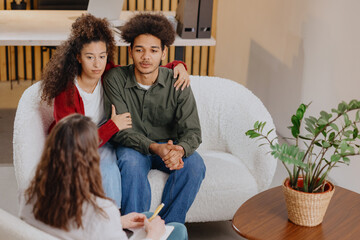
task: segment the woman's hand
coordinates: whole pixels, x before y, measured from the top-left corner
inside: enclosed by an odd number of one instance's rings
[[[132,122],[130,113],[116,114],[116,110],[114,105],[112,105],[112,112],[111,119],[116,125],[118,127],[119,131],[133,127],[132,126]]]
[[[143,214],[133,212],[122,216],[121,217],[121,221],[122,227],[126,229],[131,228],[137,228],[142,227],[144,226],[144,222],[146,218],[147,217]]]
[[[174,86],[176,89],[177,91],[181,86],[181,90],[184,90],[185,88],[190,86],[190,80],[189,75],[187,72],[187,71],[182,63],[179,63],[176,67],[175,66],[173,70],[174,72],[174,78],[177,78],[178,76],[178,80],[175,82]]]
[[[148,219],[145,219],[144,223],[147,234],[146,238],[153,239],[160,239],[163,234],[164,236],[165,232],[165,222],[158,216],[157,216],[150,222],[149,223]]]

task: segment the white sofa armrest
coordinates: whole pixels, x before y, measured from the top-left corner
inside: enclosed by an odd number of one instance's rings
[[[252,92],[240,84],[230,80],[216,77],[195,76],[191,76],[191,84],[197,103],[201,125],[203,138],[203,142],[199,149],[202,151],[207,150],[217,150],[227,152],[232,154],[239,158],[246,166],[256,180],[258,185],[258,191],[265,190],[270,184],[274,175],[277,161],[269,154],[267,147],[257,147],[260,143],[248,138],[245,134],[246,131],[252,128],[254,123],[258,120],[267,122],[263,132],[266,132],[275,127],[272,118],[260,99],[255,96]],[[275,137],[276,134],[274,130],[269,137]]]

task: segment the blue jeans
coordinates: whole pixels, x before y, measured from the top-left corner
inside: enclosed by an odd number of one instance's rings
[[[106,197],[111,198],[119,209],[121,205],[121,177],[119,169],[117,165],[115,150],[113,146],[109,143],[107,143],[100,148],[99,147],[100,161],[100,169],[102,177],[102,184]]]
[[[174,226],[174,228],[173,230],[167,239],[168,240],[188,240],[188,235],[186,226],[184,224],[176,222],[171,222],[165,225],[171,226]],[[151,212],[146,212],[142,213],[145,214],[147,218],[149,218],[154,214]]]
[[[121,213],[123,215],[133,212],[144,212],[149,211],[151,200],[151,191],[149,182],[147,177],[150,169],[157,169],[169,174],[169,177],[164,188],[162,197],[162,201],[165,205],[159,214],[166,223],[173,222],[185,223],[186,214],[193,202],[204,178],[206,169],[203,160],[199,154],[195,152],[190,156],[183,159],[184,163],[184,167],[179,170],[174,170],[170,171],[165,165],[160,157],[156,155],[147,156],[131,148],[123,147],[119,146],[116,151],[122,182],[122,190]]]

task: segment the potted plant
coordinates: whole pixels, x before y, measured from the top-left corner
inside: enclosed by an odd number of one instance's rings
[[[247,131],[245,134],[251,138],[263,139],[261,145],[269,145],[271,154],[282,162],[289,176],[284,182],[282,187],[285,197],[288,213],[289,220],[298,225],[307,226],[315,226],[321,223],[326,210],[335,189],[334,185],[327,180],[328,175],[331,169],[341,164],[349,164],[351,156],[360,155],[360,150],[359,141],[360,137],[358,127],[360,120],[360,101],[353,100],[348,103],[342,102],[329,113],[321,110],[319,118],[311,116],[304,118],[304,115],[309,105],[301,104],[291,119],[292,126],[289,127],[292,135],[292,144],[284,143],[280,145],[275,138],[269,140],[269,135],[274,129],[266,133],[263,132],[266,122],[257,121],[254,125],[253,129]]]

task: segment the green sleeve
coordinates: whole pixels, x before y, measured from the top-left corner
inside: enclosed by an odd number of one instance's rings
[[[178,106],[176,112],[176,121],[177,119],[179,141],[178,145],[180,145],[184,148],[185,152],[185,157],[190,156],[199,146],[201,142],[201,130],[200,123],[197,110],[195,98],[190,87],[183,90],[180,94],[178,98]]]
[[[107,74],[104,79],[104,98],[105,112],[108,118],[111,118],[111,105],[113,104],[116,109],[116,114],[121,114],[129,111],[127,106],[126,101],[123,97],[125,93],[124,90],[124,85],[120,84],[125,82],[125,76],[121,74],[117,75],[111,74]],[[141,134],[130,128],[130,129],[121,130],[112,137],[112,142],[119,144],[123,146],[132,148],[146,155],[150,155],[149,148],[150,144],[154,142],[142,134]],[[120,78],[124,78],[120,82]]]

